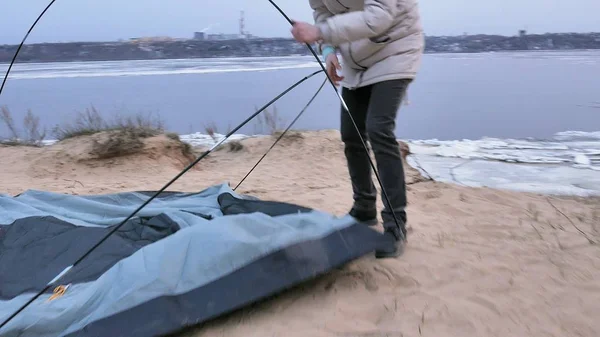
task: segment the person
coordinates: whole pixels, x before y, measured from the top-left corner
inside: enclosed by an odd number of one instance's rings
[[[377,225],[377,191],[372,178],[371,163],[357,129],[365,142],[370,143],[382,185],[389,198],[391,209],[384,198],[384,208],[381,212],[384,231],[385,244],[375,252],[377,258],[396,257],[403,253],[406,243],[407,201],[404,171],[399,144],[395,135],[396,117],[408,87],[415,78],[420,66],[425,42],[417,0],[308,0],[313,13],[314,24],[295,20],[291,32],[296,41],[310,44],[317,43],[319,52],[325,61],[327,73],[337,87],[342,84],[342,96],[350,113],[342,105],[340,130],[352,186],[354,203],[348,214],[366,225]],[[337,56],[339,52],[343,61],[341,66]]]

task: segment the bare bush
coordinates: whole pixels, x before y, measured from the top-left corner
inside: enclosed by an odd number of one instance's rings
[[[293,141],[291,142],[298,141],[304,139],[304,135],[300,132],[296,131],[288,130],[284,136],[283,134],[282,140]],[[276,131],[271,135],[275,138],[278,138],[282,136],[284,130],[280,131]]]
[[[273,106],[272,112],[269,111],[269,109],[266,109],[260,114],[256,117],[255,132],[257,134],[266,134],[273,135],[285,129],[285,124],[279,115],[276,106]]]
[[[125,129],[124,130],[112,131],[110,137],[107,137],[104,141],[94,140],[92,147],[89,153],[97,159],[105,159],[129,155],[137,153],[144,148],[144,143],[142,140],[143,136],[138,133],[133,129],[129,130]]]
[[[0,118],[10,133],[9,139],[0,140],[0,144],[19,146],[17,145],[32,146],[41,146],[44,139],[45,139],[46,133],[45,129],[40,129],[39,117],[36,116],[28,109],[23,121],[23,131],[19,130],[15,124],[12,114],[6,106],[0,107]]]
[[[120,116],[115,116],[113,120],[109,121],[102,117],[93,106],[82,112],[78,113],[75,117],[73,124],[56,125],[53,129],[53,133],[58,141],[85,135],[90,135],[104,131],[131,131],[135,134],[141,137],[148,137],[155,136],[164,132],[164,122],[158,118],[153,118],[150,116],[139,113],[133,116],[124,117]]]
[[[124,129],[107,131],[108,137],[99,137],[93,141],[89,154],[96,159],[107,159],[137,154],[143,151],[145,146],[144,139],[152,136],[145,130],[141,129],[128,128]],[[176,148],[181,150],[181,154],[190,160],[194,160],[194,153],[191,145],[182,141],[176,133],[166,133],[165,136],[170,139],[175,141],[180,144]],[[166,148],[172,148],[169,144]]]
[[[106,136],[94,137],[89,154],[96,159],[106,159],[139,153],[145,146],[144,139],[164,134],[178,143],[183,155],[191,160],[195,157],[192,145],[182,141],[176,133],[165,133],[164,124],[159,118],[153,118],[149,115],[139,114],[125,117],[116,115],[111,121],[103,118],[95,108],[91,108],[77,114],[72,123],[55,126],[53,130],[55,138],[60,141],[75,137],[107,132]],[[0,111],[0,117],[11,135],[8,140],[0,140],[0,144],[17,145],[41,145],[41,141],[45,138],[45,130],[41,131],[39,119],[29,110],[24,118],[22,133],[16,126],[13,118],[8,108],[2,107]]]
[[[295,142],[304,139],[304,135],[300,132],[291,129],[286,131],[287,126],[283,119],[279,115],[276,106],[273,106],[273,110],[265,109],[262,113],[257,116],[257,121],[255,124],[255,134],[271,135],[272,137],[286,141],[290,141]]]
[[[205,133],[210,136],[213,140],[215,142],[219,141],[220,139],[217,138],[216,135],[218,129],[215,123],[213,122],[206,124],[204,128]]]
[[[205,124],[204,130],[206,134],[210,136],[213,140],[215,143],[221,140],[222,139],[216,136],[216,134],[220,132],[218,132],[218,128],[214,122],[210,122],[212,123]],[[232,152],[237,152],[243,150],[244,146],[243,145],[240,141],[230,141],[226,143],[226,147],[229,151]],[[225,147],[215,149],[218,151],[224,148],[226,148]],[[231,132],[231,130],[230,129],[227,133]]]
[[[188,143],[182,141],[177,133],[166,133],[166,136],[171,139],[183,145],[183,147],[182,151],[184,156],[189,157],[194,157],[194,151],[192,145]]]

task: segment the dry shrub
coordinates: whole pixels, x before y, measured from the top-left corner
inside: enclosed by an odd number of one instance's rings
[[[169,138],[177,142],[183,156],[191,160],[195,159],[195,154],[191,145],[182,141],[177,133],[164,133],[164,123],[158,118],[153,118],[149,115],[139,114],[127,117],[117,116],[110,121],[102,117],[95,108],[92,107],[75,116],[73,123],[55,126],[53,130],[56,139],[60,141],[75,137],[105,133],[94,138],[89,153],[95,159],[105,159],[131,155],[141,152],[145,145],[144,139],[164,134]],[[45,135],[45,130],[41,131],[39,119],[29,110],[23,119],[23,132],[17,128],[11,113],[7,107],[1,107],[0,112],[0,119],[5,125],[11,136],[5,140],[0,140],[0,144],[11,145],[18,145],[41,146]]]
[[[89,154],[98,159],[105,159],[124,156],[134,154],[140,152],[144,146],[143,138],[148,138],[148,133],[142,132],[138,132],[134,129],[125,129],[112,132],[111,131],[109,136],[102,140],[94,140],[92,147]]]
[[[185,157],[190,158],[194,158],[195,154],[192,146],[188,143],[181,141],[180,137],[178,134],[174,133],[166,133],[166,136],[171,139],[181,144],[182,146],[182,153]]]
[[[244,149],[243,144],[239,141],[230,141],[225,144],[222,144],[222,146],[217,148],[216,151],[219,151],[226,148],[231,152],[238,152]],[[214,122],[212,122],[205,125],[204,129],[206,134],[212,138],[215,143],[221,140],[216,135],[218,128]],[[230,130],[226,133],[228,133],[232,130]]]
[[[123,130],[108,131],[105,137],[99,137],[93,141],[89,154],[95,159],[108,159],[141,153],[144,149],[145,145],[145,139],[159,135],[158,133],[150,133],[146,130],[140,129],[121,129]],[[191,162],[195,159],[195,155],[191,145],[182,141],[176,133],[165,133],[166,137],[178,143],[177,149],[181,149],[181,154]],[[172,145],[167,145],[167,149],[172,149]]]
[[[295,142],[304,139],[304,135],[297,131],[292,130],[284,131],[287,127],[285,122],[279,115],[276,106],[273,106],[273,110],[266,109],[256,117],[255,130],[255,134],[271,135],[272,137],[277,139],[281,137],[281,141],[288,141]],[[281,135],[285,132],[285,135]]]
[[[116,115],[112,121],[105,120],[93,106],[76,115],[73,124],[58,125],[54,127],[53,131],[54,135],[59,141],[75,137],[94,134],[105,131],[129,131],[133,132],[141,137],[149,137],[157,135],[164,132],[164,122],[158,118],[152,118],[152,116],[139,113],[133,116],[124,117]]]
[[[285,128],[283,120],[279,117],[277,108],[273,105],[273,110],[271,113],[267,108],[256,117],[255,130],[255,134],[268,134],[273,135],[277,132],[281,132]]]
[[[227,143],[228,148],[230,152],[238,152],[244,149],[244,148],[243,144],[239,141],[232,141]]]
[[[46,135],[46,131],[40,128],[39,117],[35,116],[30,110],[28,110],[23,120],[23,130],[19,130],[15,124],[12,114],[6,106],[0,107],[0,118],[10,133],[10,137],[7,139],[0,139],[0,144],[16,146],[41,146]]]
[[[158,118],[153,118],[149,115],[139,114],[125,117],[117,115],[110,121],[102,117],[94,106],[76,114],[73,123],[55,126],[53,130],[54,136],[60,141],[76,137],[93,135],[103,132],[107,133],[106,137],[100,137],[94,140],[89,154],[98,159],[105,159],[112,158],[134,154],[140,152],[144,147],[144,139],[147,138],[157,136],[164,133],[164,123]],[[187,149],[191,152],[191,147]]]
[[[304,135],[300,132],[291,130],[288,130],[283,136],[280,140],[292,142],[300,141],[304,139]],[[281,137],[284,131],[275,131],[272,135],[272,137],[277,138]]]

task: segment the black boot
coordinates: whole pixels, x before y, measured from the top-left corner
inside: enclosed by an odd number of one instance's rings
[[[377,210],[376,209],[367,211],[363,210],[357,210],[356,208],[352,208],[349,213],[349,215],[355,219],[360,223],[369,226],[374,226],[378,224],[377,214]]]
[[[398,218],[399,224],[399,229],[395,222],[389,223],[384,223],[384,236],[381,247],[376,250],[375,255],[377,259],[384,258],[392,258],[397,257],[403,254],[405,247],[407,243],[407,232],[405,222],[405,216],[403,213],[404,217]]]

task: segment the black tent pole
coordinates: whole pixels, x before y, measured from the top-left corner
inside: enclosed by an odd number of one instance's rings
[[[394,233],[400,239],[405,239],[403,231],[400,229],[400,225],[393,208],[388,195],[383,185],[379,174],[371,158],[366,144],[364,139],[360,133],[357,125],[344,100],[331,78],[327,72],[325,67],[322,62],[308,42],[305,44],[320,65],[326,76],[341,102],[342,106],[347,113],[362,143],[364,149],[367,153],[367,157],[377,179],[389,210],[392,215],[399,233]],[[280,7],[272,0],[268,0],[277,10],[293,27],[294,21],[290,19]]]
[[[23,310],[62,278],[74,267],[78,264],[107,239],[142,209],[184,174],[188,171],[200,161],[211,153],[227,139],[263,111],[283,96],[303,82],[321,72],[323,70],[318,70],[306,76],[285,90],[229,132],[219,141],[213,145],[210,149],[201,154],[201,155],[154,194],[119,224],[110,231],[83,255],[71,265],[66,268],[46,285],[46,287],[40,291],[32,298],[22,306],[0,325],[0,329],[4,326]]]
[[[8,76],[17,57],[21,49],[27,38],[35,26],[50,7],[53,5],[56,0],[52,0],[37,18],[31,26],[19,45],[10,63],[2,83],[0,87],[0,96],[5,86]]]
[[[326,82],[326,79],[318,89],[301,111],[297,115],[287,127],[278,137],[262,156],[233,189],[235,192],[239,187],[248,177],[268,154],[284,136],[291,128],[308,108],[320,92]]]

